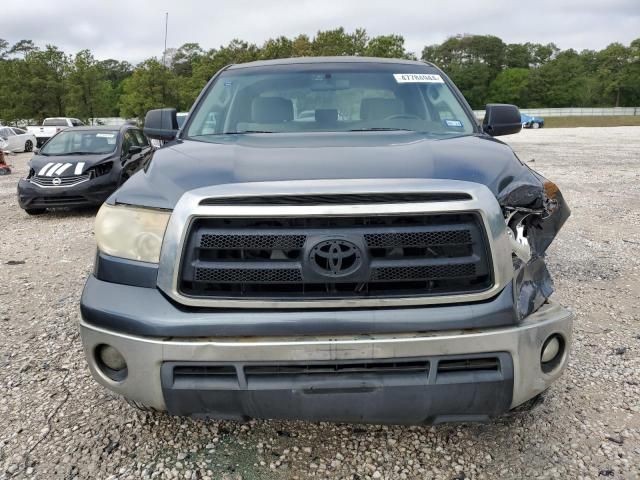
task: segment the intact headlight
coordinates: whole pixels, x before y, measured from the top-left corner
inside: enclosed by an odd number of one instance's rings
[[[171,213],[166,211],[125,206],[115,206],[103,204],[96,216],[95,233],[98,249],[105,254],[128,259],[154,263],[159,263],[160,252],[164,235]]]

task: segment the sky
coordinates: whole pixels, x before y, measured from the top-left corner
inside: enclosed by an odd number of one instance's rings
[[[12,44],[22,39],[31,39],[39,46],[53,44],[71,54],[88,47],[98,59],[114,58],[135,63],[150,57],[163,55],[165,11],[169,13],[167,47],[177,47],[188,42],[196,42],[206,49],[217,47],[237,38],[261,45],[265,40],[282,35],[293,37],[303,32],[312,37],[316,32],[342,26],[348,31],[364,27],[370,35],[399,34],[404,36],[407,49],[419,55],[425,45],[440,43],[450,36],[464,33],[496,35],[508,43],[554,43],[563,49],[600,49],[614,42],[629,43],[640,36],[640,0],[536,0],[527,2],[484,0],[271,0],[259,1],[237,0],[226,1],[214,0],[29,0],[28,2],[3,1],[0,10],[0,37]]]

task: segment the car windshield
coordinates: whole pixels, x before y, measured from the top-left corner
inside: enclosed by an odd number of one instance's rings
[[[185,137],[213,142],[217,136],[248,133],[347,132],[403,130],[443,136],[473,134],[473,121],[449,86],[435,69],[427,65],[394,63],[310,63],[230,69],[222,73],[210,87],[189,121]]]
[[[62,155],[85,154],[105,154],[113,152],[116,148],[118,135],[118,131],[114,130],[78,130],[74,131],[66,130],[59,133],[46,143],[40,151],[41,155]]]

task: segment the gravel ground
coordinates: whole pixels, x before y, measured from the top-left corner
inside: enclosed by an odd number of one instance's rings
[[[15,174],[0,178],[0,346],[0,478],[176,478],[197,479],[344,478],[363,479],[420,478],[454,479],[525,478],[640,478],[640,126],[600,129],[581,128],[529,131],[507,138],[522,160],[559,184],[574,213],[550,250],[549,263],[557,288],[554,298],[576,311],[575,341],[568,371],[550,390],[543,404],[530,413],[518,412],[486,424],[427,427],[398,427],[267,421],[246,423],[199,421],[138,412],[92,381],[84,360],[77,328],[79,296],[94,256],[92,224],[95,211],[50,213],[36,218],[29,217],[16,205],[15,190],[18,178],[26,173],[27,154],[10,157]]]

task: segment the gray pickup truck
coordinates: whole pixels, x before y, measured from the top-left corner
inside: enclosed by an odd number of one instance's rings
[[[145,134],[164,142],[145,166],[107,200],[96,218],[97,257],[81,299],[81,335],[89,367],[96,380],[138,407],[185,415],[235,419],[272,418],[410,424],[487,420],[536,398],[560,376],[568,362],[573,314],[549,300],[554,288],[544,260],[546,250],[571,212],[556,185],[521,163],[509,146],[493,138],[521,130],[520,113],[513,105],[488,104],[483,124],[479,126],[462,94],[441,70],[430,64],[414,61],[345,57],[274,60],[227,66],[216,74],[202,92],[179,130],[174,109],[151,110],[146,116]]]

